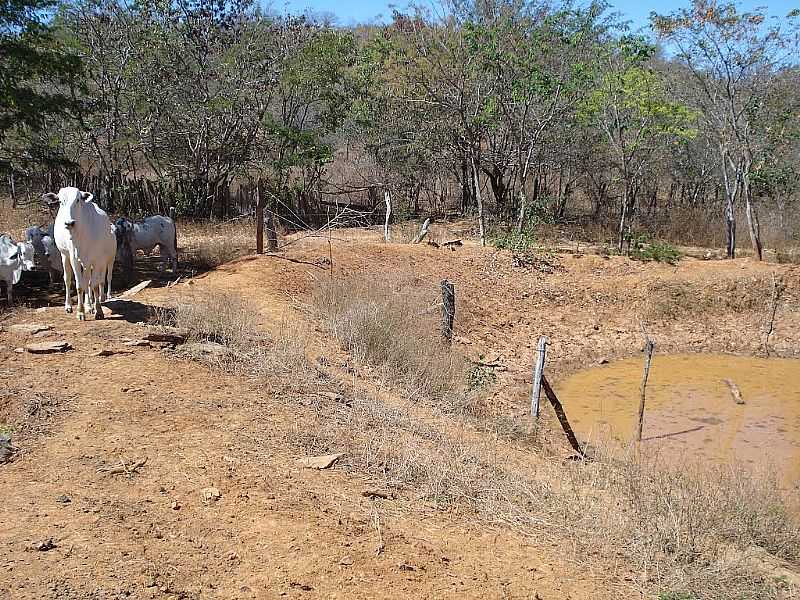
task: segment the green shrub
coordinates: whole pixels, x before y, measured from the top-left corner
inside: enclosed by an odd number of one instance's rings
[[[490,243],[498,249],[510,250],[511,252],[523,254],[531,252],[535,243],[535,239],[532,232],[524,230],[521,232],[511,231],[494,233],[490,238]]]
[[[647,234],[631,234],[629,241],[629,256],[634,260],[664,262],[670,264],[675,264],[683,255],[672,245],[667,242],[659,241],[650,242],[648,238]]]

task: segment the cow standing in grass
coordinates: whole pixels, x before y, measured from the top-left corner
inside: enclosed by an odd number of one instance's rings
[[[155,215],[146,218],[141,222],[134,222],[122,217],[118,218],[115,223],[115,230],[117,237],[118,254],[128,277],[132,275],[136,251],[141,250],[146,254],[150,254],[157,245],[161,259],[159,270],[163,270],[168,262],[173,272],[177,272],[177,234],[175,222],[171,218],[159,215]]]
[[[50,207],[59,206],[54,226],[54,241],[61,254],[66,297],[65,312],[72,313],[70,284],[74,277],[78,300],[77,319],[85,320],[85,311],[92,308],[87,306],[89,297],[94,300],[95,319],[104,319],[101,302],[111,296],[111,284],[114,261],[116,256],[116,237],[108,215],[93,202],[93,195],[73,187],[59,189],[58,194],[49,193],[42,196]]]

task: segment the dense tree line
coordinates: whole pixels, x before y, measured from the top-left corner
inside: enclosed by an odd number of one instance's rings
[[[742,215],[756,255],[761,255],[760,207],[769,206],[786,235],[800,235],[794,213],[800,191],[800,82],[797,11],[777,20],[709,0],[698,0],[674,14],[652,15],[648,34],[635,34],[599,1],[586,7],[525,0],[450,0],[438,13],[420,7],[394,13],[390,24],[342,28],[312,17],[269,14],[248,0],[77,0],[52,5],[45,0],[2,0],[0,12],[0,166],[11,179],[33,185],[71,180],[90,173],[100,185],[98,196],[112,210],[131,210],[129,192],[143,181],[165,192],[184,215],[223,216],[230,209],[217,193],[235,183],[259,181],[264,194],[306,220],[333,198],[377,207],[385,189],[391,192],[397,215],[413,213],[478,215],[482,229],[504,227],[522,233],[541,223],[580,217],[613,225],[620,250],[636,228],[655,229],[689,209],[693,218],[706,214],[724,227],[729,257],[736,251],[736,215]]]

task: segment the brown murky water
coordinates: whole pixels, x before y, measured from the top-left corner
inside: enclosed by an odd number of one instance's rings
[[[800,361],[791,359],[770,359],[717,355],[660,355],[655,354],[648,383],[643,439],[648,445],[655,445],[677,459],[696,458],[724,461],[736,460],[756,468],[775,468],[790,488],[800,486]],[[557,385],[557,392],[579,438],[594,440],[610,438],[625,441],[632,439],[635,431],[643,366],[643,358],[632,358],[579,372]],[[740,390],[745,404],[735,404],[725,379],[733,380]]]

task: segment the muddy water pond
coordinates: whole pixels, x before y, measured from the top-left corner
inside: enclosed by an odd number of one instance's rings
[[[653,359],[648,385],[643,440],[678,461],[688,459],[711,460],[717,462],[736,461],[757,469],[764,468],[775,469],[790,489],[800,485],[800,360],[759,358],[719,355],[656,355]],[[578,437],[592,441],[612,439],[622,441],[632,440],[635,431],[644,358],[631,358],[579,372],[561,382],[556,389]],[[733,381],[740,391],[744,404],[736,404],[726,379]]]

